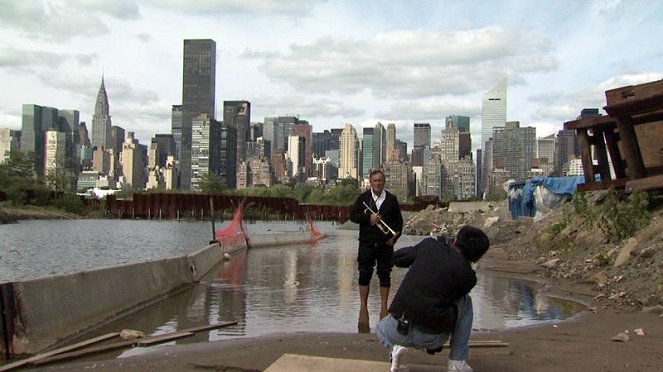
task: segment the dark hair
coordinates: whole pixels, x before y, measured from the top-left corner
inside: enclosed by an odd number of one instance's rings
[[[487,251],[490,245],[488,236],[480,229],[465,224],[458,232],[455,245],[463,254],[468,261],[473,262],[477,262]]]
[[[374,169],[376,170],[372,170],[369,174],[369,179],[373,177],[374,175],[379,173],[380,174],[385,178],[384,172],[380,169]]]

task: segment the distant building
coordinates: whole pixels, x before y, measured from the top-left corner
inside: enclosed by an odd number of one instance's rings
[[[164,177],[164,184],[166,190],[171,190],[176,189],[179,182],[178,178],[179,176],[179,172],[178,163],[175,157],[171,155],[167,157],[167,161],[166,166],[163,171]]]
[[[442,194],[442,185],[443,165],[441,160],[437,157],[433,157],[433,158],[425,162],[422,170],[420,195],[436,196],[441,198]]]
[[[92,145],[106,149],[111,148],[111,118],[108,97],[105,87],[104,79],[103,75],[101,83],[97,96],[94,113],[92,121]]]
[[[98,172],[94,171],[82,171],[78,178],[77,185],[77,192],[81,193],[99,186],[96,184],[102,175]]]
[[[482,130],[481,145],[484,158],[482,162],[483,168],[481,171],[482,177],[478,188],[485,189],[486,178],[492,165],[488,158],[493,155],[487,151],[486,144],[492,136],[495,127],[504,127],[506,122],[507,96],[507,79],[503,77],[496,85],[483,95],[482,102]]]
[[[224,101],[223,121],[225,125],[235,128],[237,135],[236,145],[237,147],[236,157],[238,164],[246,160],[246,144],[249,140],[249,134],[251,115],[251,104],[247,101]]]
[[[505,162],[504,168],[510,172],[510,176],[517,181],[524,181],[527,177],[527,173],[531,168],[532,161],[536,156],[536,127],[520,127],[519,122],[516,121],[512,122],[507,122],[504,127],[493,127],[493,158],[502,157]],[[492,168],[497,168],[493,162]]]
[[[192,123],[195,118],[202,114],[211,119],[215,119],[216,44],[214,40],[208,39],[188,39],[184,41],[183,66],[182,115],[180,154],[179,160],[180,166],[180,187],[185,190],[191,189],[191,159]],[[233,164],[233,180],[235,176],[234,171],[237,166]]]
[[[219,140],[220,134],[219,132],[220,126],[215,126],[209,116],[205,114],[201,114],[192,120],[191,164],[191,190],[200,190],[200,184],[203,178],[210,175],[216,176],[218,170],[214,163],[216,161],[212,144],[215,137]]]
[[[103,147],[94,147],[92,154],[92,170],[96,172],[100,173],[104,175],[108,175],[110,170],[111,162],[110,157],[111,159],[111,154],[103,149]]]
[[[395,150],[396,150],[396,127],[394,123],[390,123],[387,125],[386,134],[386,146],[387,160],[385,161],[389,162],[390,161],[389,157],[391,152]],[[397,158],[393,160],[400,160]]]
[[[32,104],[24,104],[22,107],[22,126],[21,143],[20,148],[22,152],[27,153],[32,152],[34,155],[34,168],[35,172],[39,178],[44,177],[44,162],[45,134],[47,130],[58,130],[58,109],[50,107],[41,106]]]
[[[171,134],[172,134],[175,147],[175,151],[174,153],[175,159],[179,161],[181,156],[182,134],[182,105],[172,105],[171,112]]]
[[[430,123],[414,123],[413,142],[415,148],[431,148],[431,128]]]
[[[12,130],[7,128],[0,128],[0,165],[10,159],[10,153],[15,151],[19,151],[20,147],[21,131]]]
[[[271,187],[274,183],[274,177],[271,165],[267,158],[255,156],[239,164],[237,175],[237,189],[251,188],[253,187],[260,186]]]
[[[357,162],[357,134],[352,124],[347,123],[341,135],[340,150],[340,154],[339,178],[353,178],[358,179]]]
[[[565,166],[569,161],[579,158],[579,149],[575,130],[560,130],[557,135],[554,160],[556,173],[562,173]]]
[[[67,183],[65,168],[66,138],[66,134],[55,129],[48,129],[45,134],[44,161],[44,168],[43,173],[47,183],[53,189],[61,191],[73,191],[67,188]]]
[[[370,171],[377,168],[374,164],[374,153],[373,149],[374,143],[374,135],[375,128],[365,127],[363,129],[362,144],[363,142],[362,151],[362,168],[359,177],[368,178]]]
[[[127,186],[134,190],[143,190],[145,185],[143,158],[139,146],[139,141],[134,138],[134,132],[128,132],[124,142],[120,160],[122,164],[122,175]]]
[[[413,182],[414,180],[411,167],[408,163],[400,162],[386,163],[384,167],[385,179],[385,188],[389,190],[392,193],[396,195],[401,202],[405,202],[411,199],[414,194]]]
[[[582,165],[582,160],[580,159],[572,159],[565,164],[562,170],[562,174],[565,176],[580,176],[584,175]]]

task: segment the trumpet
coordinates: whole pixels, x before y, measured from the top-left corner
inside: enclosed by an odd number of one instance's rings
[[[400,233],[398,233],[391,228],[385,221],[380,218],[377,227],[386,235],[392,234],[394,237],[398,235]],[[366,208],[364,211],[364,213],[370,212],[372,214],[379,214],[373,210],[370,206],[365,203],[367,202],[363,202],[363,203]]]

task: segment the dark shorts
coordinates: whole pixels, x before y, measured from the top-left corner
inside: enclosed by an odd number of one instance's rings
[[[393,267],[393,256],[394,252],[393,247],[383,244],[369,244],[360,242],[358,252],[357,260],[359,272],[367,274],[371,276],[374,269],[377,264],[377,273],[383,285],[389,283],[390,274]],[[367,283],[360,283],[361,285],[365,285]]]

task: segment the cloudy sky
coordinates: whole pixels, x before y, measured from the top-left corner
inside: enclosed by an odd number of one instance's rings
[[[183,39],[214,39],[217,44],[216,112],[219,118],[224,100],[249,100],[252,104],[252,121],[263,121],[265,116],[297,115],[309,121],[316,132],[350,123],[359,128],[396,122],[398,137],[411,143],[413,122],[431,122],[434,141],[439,139],[444,117],[453,114],[470,116],[474,148],[480,146],[481,96],[506,75],[508,82],[507,120],[519,120],[522,126],[536,126],[538,138],[561,130],[564,121],[573,120],[583,107],[604,107],[606,89],[663,79],[663,49],[657,38],[663,33],[663,1],[649,0],[572,1],[568,0],[461,1],[207,0],[0,0],[0,127],[21,128],[21,105],[27,103],[81,111],[81,119],[90,125],[96,97],[103,73],[109,98],[113,124],[134,132],[144,144],[156,133],[170,133],[170,105],[181,103]]]

